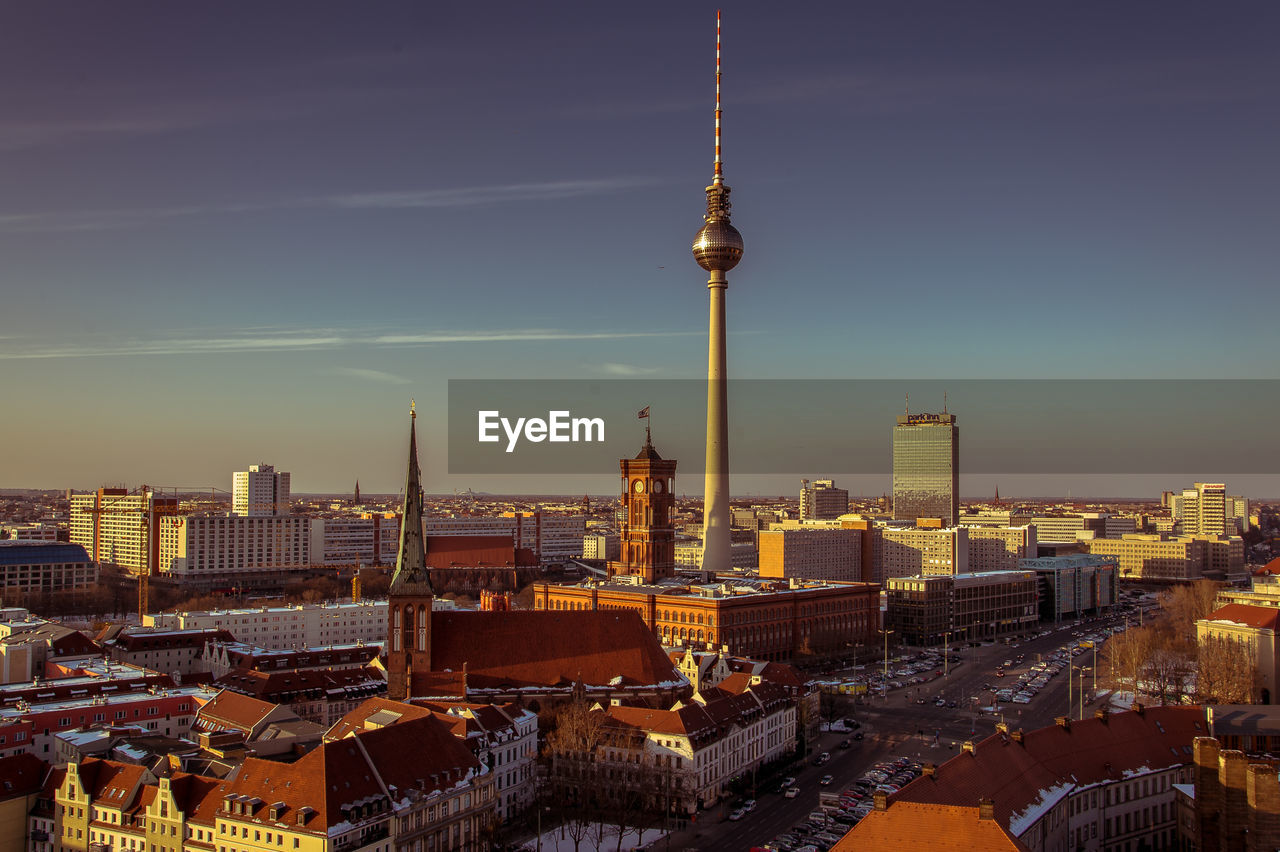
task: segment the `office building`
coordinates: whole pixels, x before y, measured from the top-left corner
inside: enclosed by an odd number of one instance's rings
[[[889,578],[920,575],[961,574],[970,572],[969,541],[969,529],[965,527],[949,528],[902,527],[875,524],[874,531],[873,557],[875,561],[874,580],[884,584]]]
[[[759,546],[759,574],[762,578],[820,580],[859,582],[862,577],[861,554],[862,530],[837,528],[831,529],[811,528],[807,529],[781,529],[761,531],[758,535]]]
[[[248,471],[237,471],[233,473],[233,490],[232,513],[242,516],[273,516],[289,514],[290,474],[286,472],[276,472],[272,465],[259,464],[250,466]]]
[[[818,520],[835,519],[848,512],[848,490],[835,487],[833,480],[818,480],[811,482],[806,479],[802,481],[800,499],[800,520]]]
[[[1240,537],[1171,535],[1161,534],[1129,534],[1117,539],[1098,539],[1082,541],[1081,545],[1091,554],[1114,557],[1119,565],[1120,579],[1156,582],[1187,582],[1204,578],[1223,579],[1239,579],[1243,573],[1244,547]]]
[[[733,542],[730,547],[730,569],[736,571],[757,569],[758,564],[758,552],[756,543],[745,541],[743,542]],[[704,547],[702,541],[696,539],[676,542],[674,549],[676,566],[680,568],[700,569]]]
[[[957,524],[959,513],[959,440],[955,414],[944,413],[940,414],[919,413],[900,416],[893,430],[893,519],[914,522],[920,518],[941,519],[943,526],[952,527]]]
[[[7,602],[12,601],[15,595],[31,595],[86,588],[98,581],[98,567],[90,561],[85,548],[77,544],[60,543],[51,541],[5,540],[0,542],[0,591]]]
[[[117,566],[133,574],[155,575],[161,567],[159,552],[160,530],[163,521],[179,514],[178,497],[164,497],[144,485],[136,494],[122,488],[101,488],[91,493],[73,494],[70,499],[69,527],[71,543],[84,547],[93,562]]]
[[[985,526],[968,528],[969,570],[974,572],[1018,569],[1020,560],[1036,557],[1038,550],[1037,529],[1030,524],[1018,527]]]
[[[542,564],[557,563],[581,556],[587,521],[581,514],[563,515],[539,510],[531,512],[507,512],[493,516],[436,516],[423,518],[423,531],[426,536],[473,536],[506,535],[512,537],[516,547],[531,550]]]
[[[230,587],[241,581],[261,579],[265,574],[278,575],[302,572],[311,564],[311,520],[303,516],[262,514],[249,516],[220,514],[183,516],[165,519],[159,527],[159,570],[188,585],[207,588]]]
[[[1037,574],[1032,571],[993,571],[977,574],[939,575],[889,578],[886,585],[887,601],[886,624],[898,634],[897,641],[918,645],[939,645],[947,641],[982,641],[1035,629],[1039,619]]]
[[[1181,532],[1187,535],[1234,535],[1248,530],[1248,500],[1242,497],[1226,495],[1226,484],[1198,482],[1171,498],[1171,513]]]
[[[387,601],[363,601],[358,603],[326,604],[302,604],[293,606],[148,614],[144,620],[145,626],[174,629],[223,629],[232,634],[236,640],[265,648],[279,649],[380,642],[386,638]]]
[[[310,522],[310,554],[312,563],[330,566],[339,565],[377,566],[394,564],[400,531],[400,516],[396,513],[364,513],[358,516],[346,516],[314,518]]]
[[[1117,559],[1088,554],[1072,554],[1063,556],[1039,557],[1021,560],[1020,568],[1033,571],[1039,576],[1040,618],[1046,621],[1059,621],[1065,618],[1078,618],[1087,613],[1099,613],[1115,605],[1118,600],[1119,565]]]

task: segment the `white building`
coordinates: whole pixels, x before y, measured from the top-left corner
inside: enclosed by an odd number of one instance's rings
[[[620,559],[621,549],[621,536],[612,532],[607,534],[595,534],[585,536],[583,542],[583,559],[614,560]]]
[[[311,563],[311,527],[309,519],[301,516],[247,516],[219,514],[176,517],[163,520],[159,526],[159,569],[187,583],[210,585],[233,583],[239,577],[266,573],[283,574],[305,570]]]
[[[233,473],[233,493],[232,510],[234,514],[244,516],[285,515],[289,513],[290,484],[290,474],[286,472],[276,472],[271,464],[250,465],[249,471],[237,471]]]
[[[327,565],[395,565],[397,556],[400,527],[400,517],[397,513],[365,514],[356,517],[350,516],[315,518],[310,520],[311,556],[313,563]]]
[[[154,540],[164,519],[178,515],[178,498],[165,497],[144,486],[138,493],[131,493],[123,488],[100,488],[96,492],[71,495],[69,523],[70,541],[83,547],[93,562],[117,565],[135,574],[142,573],[152,575],[158,572]]]
[[[848,512],[848,490],[835,487],[833,480],[816,480],[811,483],[806,478],[802,483],[800,499],[800,520],[834,519]]]
[[[305,604],[293,606],[230,610],[198,611],[149,615],[145,617],[145,625],[172,629],[226,629],[239,641],[266,648],[318,647],[362,642],[366,644],[385,641],[387,629],[387,601],[363,601],[358,603],[326,604]]]
[[[1180,495],[1173,495],[1171,502],[1171,514],[1179,524],[1180,531],[1187,535],[1232,535],[1248,530],[1248,500],[1242,497],[1227,495],[1225,483],[1210,483],[1196,482],[1191,489],[1184,489]]]
[[[965,527],[952,528],[902,527],[876,524],[873,546],[874,567],[872,581],[883,584],[888,578],[898,577],[959,574],[968,573],[970,569],[969,554],[969,529]]]

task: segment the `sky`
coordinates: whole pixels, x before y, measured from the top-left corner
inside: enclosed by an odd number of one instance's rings
[[[79,3],[5,4],[0,19],[0,321],[0,367],[6,402],[0,424],[0,488],[93,488],[109,483],[230,488],[231,472],[261,461],[292,472],[295,492],[393,492],[403,486],[408,399],[415,398],[427,491],[610,492],[617,477],[449,475],[445,412],[449,379],[696,379],[706,375],[706,279],[689,254],[712,171],[715,5],[691,0],[642,4]],[[756,379],[1273,378],[1279,242],[1280,8],[1267,3],[936,2],[728,5],[723,14],[723,168],[747,251],[728,289],[730,376]],[[1095,494],[1186,487],[1193,476],[1005,479],[963,469],[962,493]],[[853,471],[796,471],[796,477],[740,478],[734,492],[794,493],[799,475],[848,474],[853,490],[880,494],[889,479]],[[1280,496],[1276,476],[1227,478],[1240,491]],[[700,494],[702,458],[683,458],[681,491]],[[867,413],[885,421],[885,453],[894,411]],[[952,398],[964,444],[964,400]]]

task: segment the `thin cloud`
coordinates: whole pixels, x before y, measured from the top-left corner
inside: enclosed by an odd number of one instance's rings
[[[447,332],[382,335],[370,341],[377,344],[394,345],[494,342],[550,341],[600,340],[690,336],[701,334],[692,331],[650,332],[568,332],[548,330],[508,330],[498,331]]]
[[[648,178],[614,178],[558,181],[385,192],[356,193],[212,204],[141,208],[121,208],[87,211],[67,211],[0,214],[0,232],[20,233],[93,231],[130,228],[161,221],[201,216],[291,210],[326,210],[349,211],[433,209],[459,208],[509,203],[551,201],[609,194],[653,183]]]
[[[25,345],[16,337],[0,338],[9,341],[0,351],[0,360],[25,360],[93,357],[214,354],[335,350],[360,346],[390,347],[501,342],[543,342],[592,341],[695,336],[703,333],[695,331],[644,332],[570,332],[555,330],[482,330],[458,332],[394,333],[342,333],[329,330],[319,331],[277,330],[262,327],[255,335],[214,337],[173,337],[148,340],[137,339],[57,344],[53,346]],[[404,382],[398,377],[377,371],[365,371],[360,368],[337,368],[340,374],[377,381]]]
[[[606,374],[624,377],[650,375],[661,371],[659,367],[644,367],[632,365],[616,363],[604,363],[599,365],[599,369]]]
[[[365,368],[345,367],[338,367],[329,372],[333,374],[361,380],[386,384],[402,385],[412,383],[409,379],[379,370]]]

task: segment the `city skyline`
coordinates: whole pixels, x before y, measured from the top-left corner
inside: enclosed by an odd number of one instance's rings
[[[704,365],[703,278],[687,253],[710,149],[710,3],[659,9],[532,10],[510,5],[484,17],[462,10],[355,11],[327,5],[254,10],[252,38],[243,37],[249,11],[83,9],[72,23],[43,8],[7,11],[6,31],[22,35],[1,60],[13,79],[30,80],[0,123],[7,197],[0,214],[0,244],[8,257],[0,354],[20,401],[5,431],[7,487],[94,487],[113,482],[214,486],[258,458],[294,473],[297,493],[348,491],[358,477],[368,492],[395,493],[399,415],[410,395],[421,401],[424,486],[430,491],[610,493],[613,474],[546,480],[445,474],[444,384],[449,378],[698,378]],[[753,260],[737,274],[728,318],[730,375],[775,378],[1267,378],[1267,316],[1280,306],[1268,274],[1275,266],[1274,93],[1265,87],[1277,64],[1264,35],[1278,19],[1272,9],[1052,10],[1027,10],[1009,2],[979,13],[926,3],[915,16],[888,9],[835,9],[818,17],[750,4],[726,12],[725,158]],[[1209,471],[1105,479],[966,477],[961,459],[961,494],[1152,494],[1206,477],[1257,497],[1280,493],[1275,476],[1223,477]],[[812,471],[784,477],[733,477],[732,493],[794,493],[797,477],[836,475],[856,494],[882,491],[853,471]],[[640,325],[631,307],[638,296],[656,308]],[[692,472],[677,487],[698,494]]]

